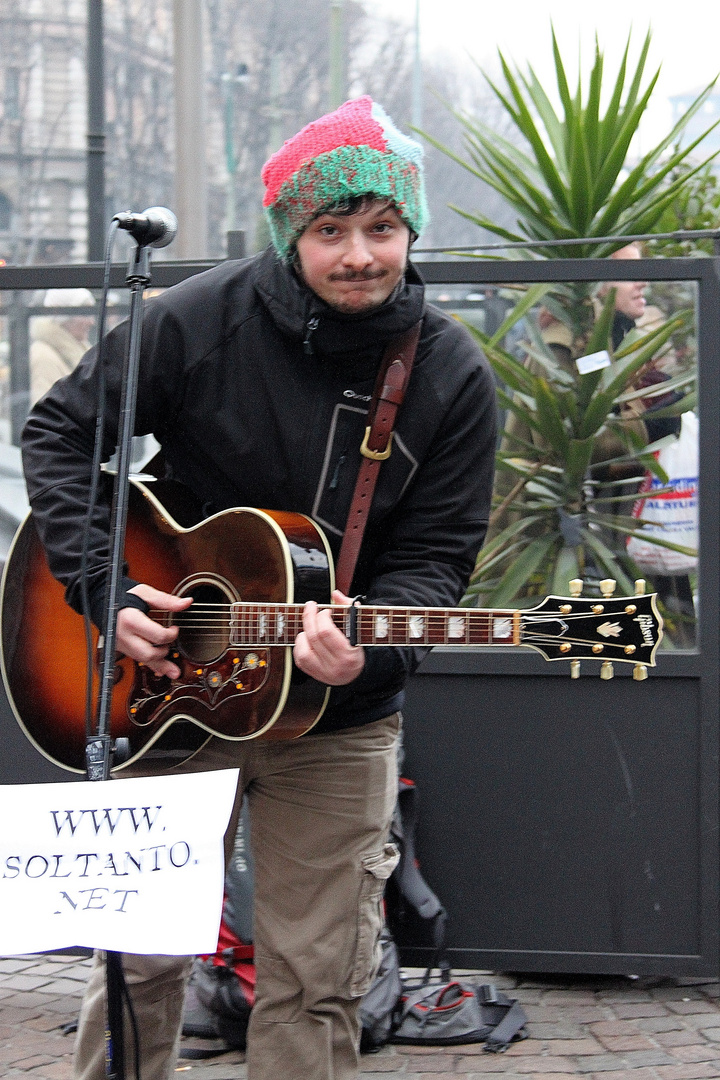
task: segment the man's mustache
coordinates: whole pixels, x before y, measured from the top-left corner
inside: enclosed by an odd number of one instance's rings
[[[353,271],[337,272],[330,275],[330,280],[336,282],[356,282],[374,280],[384,276],[386,272],[384,269],[371,270],[368,269],[360,271]]]

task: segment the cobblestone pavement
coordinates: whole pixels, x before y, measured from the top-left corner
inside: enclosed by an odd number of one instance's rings
[[[482,1044],[448,1048],[391,1047],[362,1059],[362,1077],[410,1080],[561,1080],[567,1077],[582,1077],[586,1080],[694,1080],[698,1078],[720,1078],[720,984],[711,981],[656,979],[632,980],[616,977],[520,976],[491,976],[496,985],[521,1001],[528,1016],[527,1039],[514,1044],[504,1055],[484,1054]],[[84,957],[65,953],[0,958],[0,1077],[30,1077],[36,1080],[71,1080],[72,1034],[63,1034],[63,1026],[75,1020],[90,962]],[[178,1063],[177,1080],[245,1080],[246,1070],[241,1053],[225,1053],[208,1060],[183,1059]],[[206,1040],[184,1040],[185,1047],[209,1047]],[[464,973],[463,978],[478,978],[477,973]],[[490,981],[486,973],[479,981]]]

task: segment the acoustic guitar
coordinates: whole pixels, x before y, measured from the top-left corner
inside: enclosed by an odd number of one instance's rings
[[[180,771],[214,735],[226,740],[298,738],[315,726],[325,708],[330,690],[293,667],[292,646],[302,627],[303,604],[311,598],[328,607],[336,625],[355,643],[366,647],[396,645],[531,647],[550,660],[592,658],[605,662],[631,662],[641,674],[652,664],[663,631],[653,595],[594,599],[550,596],[533,609],[415,608],[367,605],[348,607],[327,604],[334,583],[330,548],[320,528],[304,515],[247,508],[230,509],[193,525],[173,485],[132,482],[125,552],[130,576],[168,592],[193,596],[193,604],[182,614],[150,613],[159,623],[179,625],[179,636],[170,655],[182,672],[177,680],[154,676],[148,668],[126,658],[118,660],[111,712],[111,738],[128,740],[129,756],[112,771],[128,775]],[[0,604],[3,681],[18,722],[34,745],[55,764],[72,772],[85,773],[85,645],[83,619],[66,605],[62,586],[52,577],[31,514],[15,536],[3,577]]]

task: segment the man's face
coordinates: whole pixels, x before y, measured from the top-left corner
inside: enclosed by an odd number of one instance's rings
[[[646,306],[645,291],[647,287],[647,282],[620,281],[612,283],[616,290],[616,310],[637,321],[644,313]],[[629,245],[611,254],[612,259],[638,259],[642,256],[636,245]]]
[[[379,306],[388,298],[402,278],[406,267],[410,236],[410,231],[390,202],[377,201],[369,202],[366,208],[349,215],[326,212],[314,219],[297,241],[298,269],[305,284],[330,306],[344,313],[362,313]]]

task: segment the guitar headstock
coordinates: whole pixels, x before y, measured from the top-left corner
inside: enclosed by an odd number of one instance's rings
[[[612,678],[612,662],[632,663],[636,666],[635,679],[646,678],[646,667],[655,665],[655,653],[662,638],[662,619],[656,608],[656,594],[640,594],[630,597],[613,597],[609,595],[588,598],[575,595],[568,597],[548,595],[539,606],[520,612],[520,644],[530,646],[541,652],[548,661],[564,659],[574,662],[573,675],[577,673],[580,659],[600,660],[603,664],[602,677]]]

